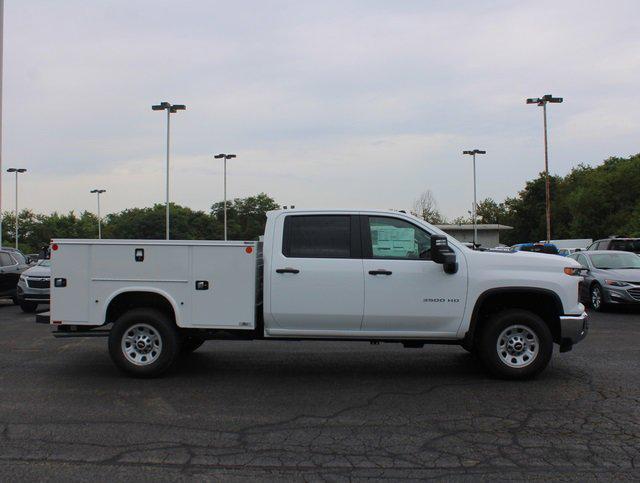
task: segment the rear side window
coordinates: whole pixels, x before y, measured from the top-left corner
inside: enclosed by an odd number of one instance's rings
[[[287,216],[284,226],[283,253],[286,257],[299,258],[351,258],[352,237],[351,216],[347,215],[311,215],[309,216]]]
[[[623,251],[636,252],[636,253],[640,252],[640,240],[611,240],[611,250],[618,250]]]

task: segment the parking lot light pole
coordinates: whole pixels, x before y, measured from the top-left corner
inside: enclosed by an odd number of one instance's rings
[[[94,189],[89,192],[91,193],[95,193],[97,196],[97,207],[98,229],[98,238],[101,239],[101,221],[100,200],[100,194],[104,193],[107,191],[104,189]]]
[[[549,244],[551,237],[551,211],[550,188],[550,184],[548,164],[548,151],[547,128],[547,103],[562,103],[564,98],[557,97],[553,97],[550,93],[540,98],[530,98],[526,99],[526,104],[536,104],[543,107],[544,142],[545,174],[545,188],[546,210],[546,240]]]
[[[231,159],[236,158],[236,154],[226,154],[222,153],[214,156],[215,159],[224,159],[224,219],[224,240],[227,241],[227,189],[226,172],[227,160]]]
[[[15,248],[18,249],[18,232],[19,228],[18,215],[18,175],[27,171],[27,169],[23,168],[8,168],[7,172],[11,173],[15,173]]]
[[[175,113],[179,110],[186,110],[186,105],[171,104],[168,102],[161,102],[160,104],[152,106],[152,110],[156,111],[167,110],[167,125],[166,148],[166,212],[165,216],[166,230],[166,239],[169,240],[170,236],[169,198],[169,169],[170,147],[170,114]]]
[[[477,206],[476,169],[476,154],[486,154],[486,150],[473,149],[475,150],[467,150],[463,151],[463,155],[471,155],[473,159],[473,194],[474,198],[472,215],[473,221],[474,232],[473,239],[474,249],[477,245],[477,224],[476,220],[477,214]]]

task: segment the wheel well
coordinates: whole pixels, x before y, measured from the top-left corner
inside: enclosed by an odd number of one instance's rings
[[[481,332],[483,326],[490,316],[507,309],[521,309],[530,311],[541,317],[552,333],[554,342],[560,343],[561,338],[560,321],[559,316],[563,314],[562,304],[555,293],[545,290],[528,290],[501,291],[485,294],[478,300],[472,316],[471,327],[465,339],[472,344],[475,336]]]
[[[163,296],[157,293],[140,291],[131,291],[122,293],[113,298],[109,304],[106,312],[105,323],[115,322],[120,316],[129,310],[136,308],[152,308],[166,314],[175,323],[176,321],[174,308],[168,300]]]

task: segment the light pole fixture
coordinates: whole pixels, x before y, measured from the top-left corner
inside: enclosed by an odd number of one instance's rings
[[[98,238],[101,239],[101,222],[100,201],[100,194],[104,193],[107,191],[104,189],[94,189],[89,192],[91,193],[95,193],[97,196],[97,207],[98,229]]]
[[[175,113],[180,110],[185,110],[187,106],[178,104],[171,104],[168,102],[161,102],[160,104],[152,106],[152,110],[157,111],[167,110],[167,125],[166,148],[166,213],[165,217],[166,227],[166,239],[169,240],[170,236],[169,207],[169,170],[170,148],[170,114]]]
[[[526,104],[536,104],[543,107],[544,139],[545,176],[545,189],[546,211],[546,239],[549,244],[551,237],[551,211],[550,188],[550,184],[548,164],[548,151],[547,128],[547,103],[562,103],[564,98],[558,97],[553,97],[550,93],[540,98],[530,98],[526,99]]]
[[[12,168],[7,168],[7,172],[11,173],[15,173],[15,248],[18,249],[18,231],[19,227],[18,216],[18,175],[27,171],[27,169],[23,168]]]
[[[486,154],[486,150],[473,149],[475,150],[464,150],[462,155],[471,155],[473,159],[473,198],[474,196],[472,215],[474,232],[473,236],[473,240],[474,248],[477,247],[477,204],[476,171],[476,154]]]
[[[226,172],[227,160],[231,159],[236,158],[236,154],[226,154],[222,153],[214,156],[215,159],[224,159],[224,240],[227,241],[227,189]]]

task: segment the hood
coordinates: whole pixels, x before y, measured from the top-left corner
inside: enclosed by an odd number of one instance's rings
[[[24,271],[23,275],[27,276],[36,277],[50,277],[51,273],[51,268],[42,266],[36,265]]]
[[[592,272],[600,277],[608,279],[631,282],[640,282],[640,269],[619,269],[613,270],[597,269],[593,268]]]
[[[482,259],[486,262],[494,266],[517,267],[524,269],[531,269],[535,270],[544,267],[554,270],[559,267],[560,271],[565,267],[582,267],[579,263],[573,259],[557,255],[521,251],[513,252],[504,252],[474,251],[470,250],[473,254],[470,258]]]

